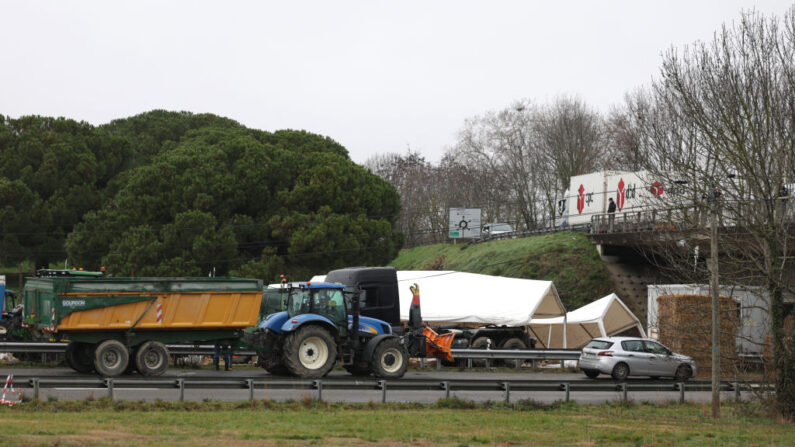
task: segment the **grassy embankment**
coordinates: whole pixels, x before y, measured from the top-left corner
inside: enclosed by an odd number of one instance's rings
[[[582,233],[572,232],[561,233],[514,239],[499,240],[476,244],[437,244],[402,250],[391,265],[402,270],[422,270],[431,269],[452,270],[519,278],[553,281],[567,309],[574,309],[612,292],[614,287],[606,269],[595,248]]]
[[[524,401],[508,405],[500,403],[476,404],[449,398],[434,405],[408,404],[331,404],[313,401],[278,403],[266,401],[229,404],[214,402],[191,403],[86,401],[29,403],[0,410],[0,422],[4,429],[4,445],[31,446],[160,446],[272,445],[285,446],[323,445],[352,446],[378,445],[383,446],[582,445],[721,445],[790,445],[795,436],[795,426],[758,416],[761,407],[735,404],[724,404],[721,420],[711,420],[709,404],[663,405],[630,404],[578,405],[574,403],[545,405]]]

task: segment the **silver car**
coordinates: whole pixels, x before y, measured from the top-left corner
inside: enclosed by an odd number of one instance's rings
[[[690,357],[674,353],[658,342],[648,339],[629,337],[606,337],[594,339],[583,348],[579,360],[579,367],[589,378],[595,378],[600,374],[609,374],[616,380],[624,380],[629,376],[672,377],[677,381],[685,381],[697,374],[696,365],[694,360]]]

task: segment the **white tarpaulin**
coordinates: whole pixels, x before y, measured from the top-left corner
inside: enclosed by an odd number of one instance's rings
[[[533,317],[551,317],[564,315],[565,311],[553,282],[502,277],[452,271],[397,271],[400,298],[401,320],[408,320],[409,311],[412,295],[409,287],[415,283],[419,284],[422,316],[423,321],[491,324],[511,326],[523,326],[528,324]]]
[[[566,328],[564,337],[564,317],[538,319],[534,318],[530,324],[530,329],[538,340],[539,344],[547,348],[562,348],[566,346],[571,349],[577,349],[586,345],[592,338],[616,335],[629,329],[636,328],[641,336],[645,338],[645,333],[639,320],[620,299],[617,295],[613,293],[566,314]]]
[[[565,311],[552,281],[545,281],[511,278],[452,271],[397,271],[401,320],[407,321],[412,297],[409,287],[416,282],[420,286],[422,321],[489,324],[511,326],[526,326],[534,316],[545,318],[565,315]],[[316,282],[325,281],[325,275],[314,276],[311,281]]]

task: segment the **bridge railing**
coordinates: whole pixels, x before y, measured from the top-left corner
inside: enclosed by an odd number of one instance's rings
[[[594,214],[591,218],[590,234],[651,232],[656,231],[687,230],[702,228],[710,225],[711,214],[708,206],[702,204],[676,208],[656,209],[632,212]],[[730,206],[724,206],[719,209],[718,222],[721,227],[733,227],[742,222],[749,222],[753,224],[763,224],[761,220],[766,218],[765,214],[759,212],[758,203],[754,202],[735,202]],[[795,222],[795,204],[790,200],[784,200],[774,205],[778,207],[776,211],[777,218],[790,223]]]
[[[595,214],[591,218],[591,225],[590,230],[591,234],[616,233],[627,233],[674,230],[693,228],[699,223],[708,221],[709,217],[702,207],[691,206],[683,208],[677,208],[659,209],[631,212]]]

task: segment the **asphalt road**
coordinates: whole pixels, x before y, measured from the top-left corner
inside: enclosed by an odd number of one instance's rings
[[[468,372],[448,370],[428,370],[424,371],[411,371],[406,374],[406,379],[423,379],[436,381],[453,380],[558,380],[562,382],[582,382],[615,383],[607,376],[589,380],[583,374],[524,372]],[[253,378],[263,378],[267,380],[272,377],[263,370],[246,368],[218,372],[209,370],[172,368],[158,379],[199,378],[204,379],[233,377],[242,379]],[[115,386],[114,399],[152,401],[158,399],[169,401],[179,399],[179,389],[145,388],[127,388]],[[109,391],[103,387],[87,387],[83,388],[41,388],[40,399],[79,400],[106,397]],[[224,401],[243,401],[249,399],[249,389],[208,389],[186,388],[184,398],[191,401],[213,400]],[[81,374],[67,368],[0,368],[1,376],[56,377],[92,378],[97,376]],[[323,389],[322,394],[323,401],[344,402],[381,402],[382,392],[378,390],[339,390]],[[444,391],[391,390],[387,389],[387,401],[432,403],[446,396]],[[264,389],[260,387],[254,390],[254,398],[282,401],[317,397],[317,390],[298,390]],[[582,403],[600,403],[622,400],[622,393],[617,391],[587,391],[571,390],[570,399]],[[512,402],[527,399],[548,403],[565,399],[564,391],[511,391],[510,398]],[[629,391],[628,399],[636,402],[645,401],[665,402],[679,400],[678,392],[649,391],[637,392]],[[499,391],[451,391],[450,395],[463,399],[475,401],[503,401],[506,393]],[[710,391],[687,391],[686,396],[687,401],[710,402]],[[345,371],[334,371],[328,376],[328,380],[351,378]],[[650,383],[649,379],[630,379],[627,383]],[[734,392],[721,393],[723,399],[734,399]],[[32,397],[32,390],[25,389],[26,397]],[[743,398],[751,397],[743,393]],[[134,374],[131,378],[141,377]]]

